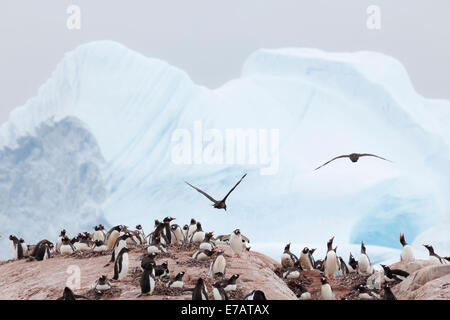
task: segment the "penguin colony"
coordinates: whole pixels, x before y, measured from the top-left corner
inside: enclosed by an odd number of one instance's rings
[[[313,254],[316,249],[310,249],[306,246],[300,253],[299,258],[290,251],[291,242],[286,245],[281,256],[282,274],[283,278],[290,281],[289,285],[297,295],[300,300],[308,300],[312,299],[311,293],[307,291],[304,284],[301,280],[301,272],[308,270],[316,270],[320,271],[321,276],[320,280],[321,284],[319,299],[324,300],[335,300],[336,297],[329,282],[330,279],[336,279],[343,275],[355,273],[368,276],[375,272],[367,252],[365,244],[361,241],[360,253],[358,261],[350,252],[348,263],[345,263],[344,259],[337,255],[337,246],[333,248],[334,236],[327,243],[327,249],[325,257],[322,259],[315,260]],[[364,282],[358,284],[352,289],[358,292],[358,296],[360,300],[397,300],[391,290],[392,285],[400,282],[406,279],[410,274],[400,269],[392,269],[388,266],[381,264],[383,274],[384,294],[382,294],[370,284]],[[411,262],[415,260],[413,248],[406,242],[404,234],[400,233],[400,242],[403,248],[400,255],[400,261]],[[428,251],[430,264],[446,264],[450,260],[446,257],[442,257],[435,253],[432,245],[423,245]]]
[[[227,259],[238,258],[251,249],[246,245],[251,241],[242,234],[238,228],[229,235],[222,235],[215,238],[213,232],[204,232],[201,222],[192,219],[182,228],[177,224],[171,223],[176,219],[172,217],[166,217],[162,221],[156,220],[152,232],[146,235],[141,225],[137,225],[133,231],[126,225],[117,225],[106,231],[103,225],[94,226],[94,233],[83,232],[74,237],[70,238],[65,230],[61,231],[56,241],[56,246],[48,240],[43,240],[33,246],[27,246],[23,240],[10,235],[10,244],[14,259],[45,260],[57,255],[66,256],[81,254],[112,255],[105,268],[113,265],[113,276],[110,280],[106,275],[100,275],[97,281],[91,286],[97,297],[110,291],[118,283],[131,273],[129,252],[131,247],[140,247],[147,252],[140,257],[140,267],[139,284],[141,293],[137,297],[152,295],[158,282],[168,288],[177,288],[183,292],[192,292],[192,300],[207,300],[211,297],[216,300],[228,300],[230,294],[238,289],[239,274],[234,274],[227,277],[226,269],[227,265]],[[186,245],[193,250],[191,256],[193,260],[209,262],[207,277],[215,281],[210,295],[203,278],[199,277],[194,288],[186,288],[183,279],[184,271],[171,275],[169,263],[163,262],[159,265],[154,261],[158,255],[169,254],[174,248]],[[70,288],[65,287],[62,295],[58,300],[68,300],[87,299],[87,297],[74,294]],[[245,296],[245,300],[258,300],[265,299],[265,294],[260,290],[254,290]],[[229,245],[233,256],[227,255],[216,247],[218,243]]]

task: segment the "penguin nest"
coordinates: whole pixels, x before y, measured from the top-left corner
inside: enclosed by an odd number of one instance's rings
[[[182,290],[184,289],[180,288],[170,288],[166,287],[166,284],[159,281],[156,284],[155,289],[153,295],[170,296],[179,296],[184,294]]]
[[[228,290],[227,295],[229,299],[230,300],[244,300],[245,295],[243,291],[239,288],[233,291],[229,291]]]
[[[111,250],[107,250],[107,251],[100,252],[84,251],[78,251],[70,255],[67,255],[63,257],[65,258],[86,259],[89,258],[103,256],[111,254]]]
[[[209,266],[210,262],[209,260],[205,261],[200,261],[195,259],[189,258],[188,260],[178,263],[177,261],[177,265],[178,264],[189,267],[202,267]]]
[[[120,296],[122,292],[122,289],[118,287],[113,285],[110,290],[105,291],[101,292],[97,291],[93,288],[88,290],[83,294],[82,295],[91,300],[108,299],[115,298]]]

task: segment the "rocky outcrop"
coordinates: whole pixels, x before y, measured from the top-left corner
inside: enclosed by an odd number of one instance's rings
[[[76,294],[91,296],[91,286],[103,273],[112,279],[113,273],[113,264],[107,267],[103,267],[110,260],[110,255],[103,255],[97,256],[76,254],[71,256],[55,256],[51,259],[40,261],[31,261],[23,260],[0,263],[0,299],[55,299],[61,296],[65,285],[71,286]],[[230,257],[226,258],[227,262],[226,277],[236,274],[241,275],[237,281],[238,289],[231,298],[241,299],[248,293],[256,289],[264,291],[268,299],[296,299],[295,295],[283,281],[273,272],[279,265],[276,261],[262,254],[250,251],[245,253],[239,258],[232,257],[228,246],[219,245]],[[205,278],[212,299],[211,291],[214,280],[207,277],[210,262],[201,262],[191,259],[193,249],[173,248],[170,254],[160,255],[156,260],[157,265],[167,260],[171,276],[175,275],[182,270],[186,272],[184,277],[185,287],[193,288],[199,276]],[[113,282],[114,288],[113,293],[100,298],[105,299],[136,299],[140,292],[139,279],[140,256],[145,253],[145,249],[138,247],[131,249],[129,275],[121,281]],[[138,299],[191,299],[192,292],[170,291],[165,288],[163,283],[159,283],[152,296],[146,296]],[[79,286],[75,285],[77,274],[79,274]]]

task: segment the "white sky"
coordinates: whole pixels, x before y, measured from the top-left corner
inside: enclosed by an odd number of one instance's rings
[[[160,58],[187,71],[193,80],[212,89],[238,76],[244,61],[249,54],[259,48],[298,47],[313,47],[330,51],[349,51],[368,50],[379,51],[397,58],[405,65],[417,90],[426,97],[450,99],[450,0],[371,0],[274,0],[270,1],[258,0],[148,0],[144,1],[132,0],[41,0],[37,1],[21,0],[2,0],[0,6],[0,123],[6,121],[10,110],[21,105],[29,98],[36,95],[38,88],[49,77],[64,53],[83,43],[96,40],[115,40],[145,55]],[[81,30],[68,30],[66,26],[67,15],[66,10],[71,3],[81,7]],[[367,15],[366,9],[371,4],[381,7],[381,30],[368,30],[366,26]]]

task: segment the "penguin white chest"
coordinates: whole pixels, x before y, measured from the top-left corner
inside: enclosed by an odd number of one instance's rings
[[[326,276],[334,276],[337,271],[337,262],[336,253],[332,250],[327,253],[325,265],[325,272]]]
[[[434,256],[430,256],[429,258],[429,262],[433,264],[441,264],[440,260],[436,257]]]
[[[98,230],[94,232],[93,236],[93,240],[95,241],[97,240],[102,241],[106,240],[104,239],[104,235],[102,231]]]
[[[148,293],[152,294],[155,288],[155,280],[153,276],[149,275],[149,276],[150,292]]]
[[[226,262],[225,258],[221,255],[220,257],[219,255],[213,263],[213,269],[212,267],[213,275],[220,273],[224,274],[225,272]]]
[[[358,266],[360,273],[370,273],[370,263],[368,258],[366,254],[361,254],[358,261]]]
[[[118,276],[118,280],[125,278],[128,273],[129,264],[128,253],[124,252],[122,256],[121,263],[122,268],[121,269]]]
[[[281,257],[281,262],[282,266],[286,268],[287,267],[291,267],[295,264],[294,263],[292,260],[290,255],[286,253],[283,253]]]
[[[169,286],[169,283],[168,286],[172,288],[183,288],[184,284],[184,283],[185,282],[181,281],[177,280],[179,281],[175,281]]]
[[[205,233],[202,231],[198,231],[200,232],[195,232],[192,238],[192,242],[195,243],[200,243],[204,240],[205,236]]]
[[[14,244],[13,240],[8,241],[10,242],[10,248],[13,254],[14,259],[17,259],[18,257],[16,247]]]
[[[321,299],[324,300],[334,300],[334,295],[332,291],[331,287],[327,282],[326,284],[322,285],[321,290]]]
[[[230,243],[231,249],[233,254],[239,254],[243,251],[242,240],[241,236],[234,233],[232,233],[230,239]]]
[[[69,245],[63,245],[65,244],[61,245],[60,250],[61,255],[69,255],[73,253],[73,250],[71,246]]]
[[[212,250],[213,248],[212,244],[208,242],[204,242],[200,244],[199,249],[204,250]]]
[[[405,245],[402,250],[401,255],[401,261],[410,262],[415,260],[414,251],[413,253],[413,248],[409,245]]]
[[[215,300],[222,300],[222,297],[218,289],[214,287],[213,290],[213,295]]]
[[[306,254],[302,252],[300,258],[300,263],[301,267],[305,270],[312,270],[313,268],[309,257],[308,254]]]

